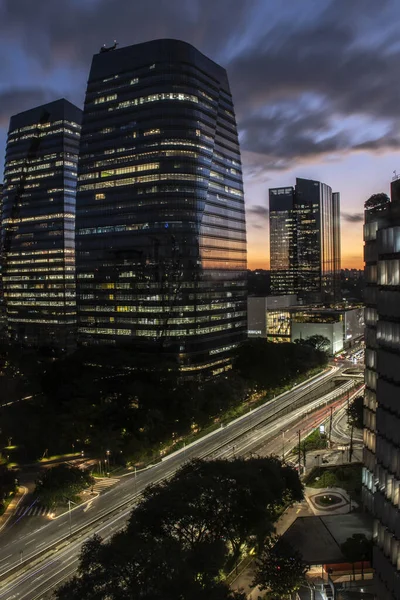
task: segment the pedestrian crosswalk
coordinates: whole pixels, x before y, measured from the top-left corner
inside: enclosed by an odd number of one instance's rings
[[[106,477],[108,478],[95,478],[95,483],[93,486],[93,492],[101,493],[103,491],[119,482],[119,479],[115,478],[111,478]]]
[[[50,515],[54,510],[50,508],[37,505],[26,505],[24,504],[17,507],[12,515],[20,517],[35,516],[43,516]]]
[[[54,508],[44,507],[32,501],[30,504],[22,504],[17,506],[12,514],[16,517],[30,517],[49,516],[54,514]],[[92,488],[88,488],[89,493],[91,490],[95,493],[99,494],[119,482],[118,478],[107,477],[105,478],[95,478],[95,482]]]

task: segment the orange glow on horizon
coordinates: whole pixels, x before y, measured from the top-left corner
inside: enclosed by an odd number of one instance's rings
[[[341,261],[341,269],[364,269],[364,264],[362,255],[342,254]],[[269,262],[269,258],[264,256],[249,252],[248,255],[248,269],[254,270],[257,269],[262,269],[269,270],[270,266]]]
[[[364,248],[362,224],[353,224],[343,223],[341,229],[341,268],[356,269],[364,269],[363,254],[363,246]],[[248,237],[248,268],[252,270],[259,269],[264,269],[268,270],[270,268],[269,257],[269,240],[264,230],[250,230]]]

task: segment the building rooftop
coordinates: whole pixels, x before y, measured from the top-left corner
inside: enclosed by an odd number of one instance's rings
[[[340,548],[341,544],[354,534],[359,533],[364,534],[369,540],[372,536],[372,520],[369,515],[362,513],[351,513],[342,515],[299,517],[285,533],[282,537],[302,555],[305,562],[311,565],[329,564],[346,562]]]

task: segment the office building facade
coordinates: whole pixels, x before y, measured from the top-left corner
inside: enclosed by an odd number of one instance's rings
[[[77,201],[77,302],[79,340],[82,345],[131,343],[145,352],[160,352],[176,358],[182,370],[195,373],[209,368],[215,374],[229,367],[231,351],[246,337],[246,235],[241,163],[235,117],[226,71],[186,43],[174,40],[158,40],[94,55],[89,78],[83,118]]]
[[[4,299],[8,334],[11,340],[26,346],[46,346],[65,351],[74,346],[76,319],[75,292],[75,250],[74,243],[76,186],[81,116],[81,110],[62,98],[16,115],[11,118],[7,142],[4,178],[1,237]]]
[[[340,195],[333,192],[328,185],[316,181],[297,178],[295,187],[275,188],[269,190],[270,226],[270,248],[271,292],[278,295],[292,293],[298,294],[300,300],[310,303],[332,303],[340,298]]]
[[[4,303],[3,280],[3,256],[1,234],[0,237],[0,341],[6,341],[7,337],[6,331],[6,327],[5,308]],[[2,212],[3,200],[3,183],[0,183],[0,233],[1,231]]]
[[[364,249],[366,287],[365,292],[365,338],[366,342],[365,361],[364,438],[363,499],[365,507],[375,516],[373,564],[376,576],[376,589],[378,600],[394,600],[400,597],[400,520],[399,516],[400,504],[400,282],[400,180],[394,180],[391,189],[391,201],[383,194],[374,196],[365,204]]]

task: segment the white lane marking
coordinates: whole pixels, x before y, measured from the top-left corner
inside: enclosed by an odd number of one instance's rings
[[[159,479],[162,480],[168,477],[171,474],[168,474],[163,476]],[[108,511],[106,514],[107,517],[107,515],[109,514],[107,513],[112,511]],[[127,511],[130,512],[130,511],[131,510]],[[100,528],[103,529],[103,528],[104,527]],[[135,496],[137,495],[136,493]],[[112,512],[114,512],[113,510]]]
[[[0,562],[4,562],[5,559],[6,561],[6,559],[11,557],[13,555],[11,554],[7,556],[0,560]]]
[[[91,507],[92,509],[93,500],[91,500],[83,510],[83,512],[87,512]]]
[[[37,546],[37,548],[41,548],[40,547],[48,544],[47,543],[46,541],[44,542],[43,542]]]

